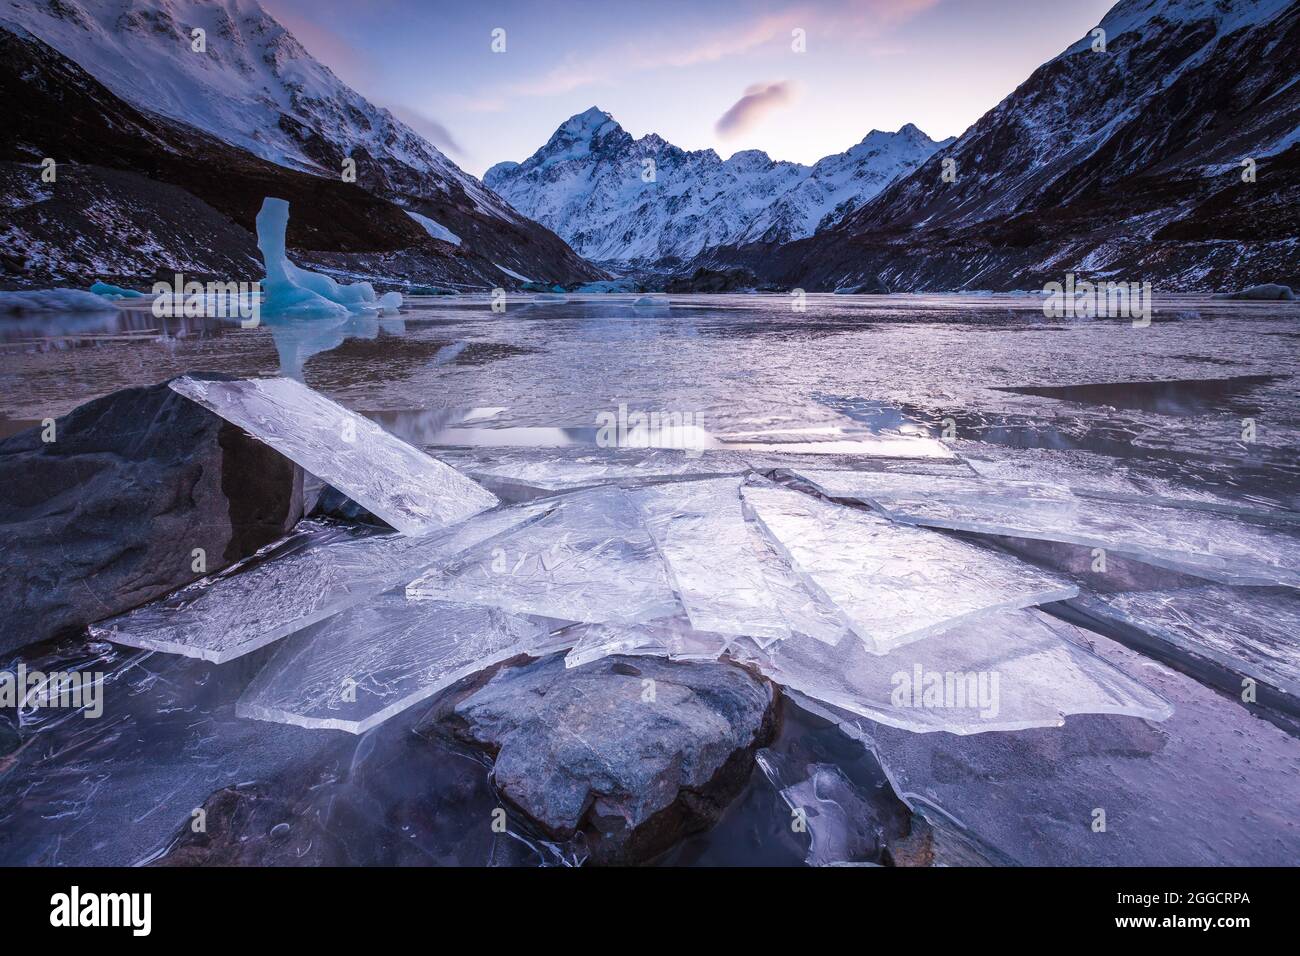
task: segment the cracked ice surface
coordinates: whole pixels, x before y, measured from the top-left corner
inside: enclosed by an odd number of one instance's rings
[[[396,589],[351,608],[285,642],[249,686],[235,707],[238,716],[321,729],[335,729],[361,734],[446,687],[489,666],[525,652],[543,653],[568,647],[567,639],[550,640],[551,623],[510,614],[495,608],[451,602],[412,600]]]
[[[1087,650],[1083,631],[1034,609],[1003,612],[965,621],[950,630],[912,642],[883,655],[869,654],[859,641],[847,640],[834,647],[808,640],[787,640],[760,651],[736,647],[737,656],[750,659],[771,679],[827,704],[884,724],[918,733],[942,731],[960,735],[1061,725],[1071,713],[1124,714],[1161,722],[1171,715],[1170,705],[1143,685]]]
[[[294,380],[285,378],[226,381],[197,379],[187,376],[172,380],[169,387],[234,424],[341,491],[404,534],[421,535],[458,522],[498,504],[496,497],[447,465],[410,446],[371,422]]]
[[[1238,516],[1161,504],[1079,497],[1065,488],[1029,482],[854,472],[801,470],[797,473],[830,497],[862,501],[900,522],[977,533],[1057,541],[1104,549],[1142,561],[1228,583],[1300,586],[1300,539],[1289,522],[1255,523]]]
[[[773,640],[789,636],[790,631],[773,598],[752,539],[754,533],[743,515],[740,496],[740,477],[659,485],[633,493],[668,569],[669,578],[696,630]]]
[[[664,565],[629,493],[616,487],[600,487],[546,500],[555,508],[541,520],[471,549],[407,585],[409,597],[490,604],[515,613],[540,615],[566,621],[630,623],[678,614],[682,609],[670,586]]]
[[[775,484],[747,485],[742,492],[744,502],[779,551],[813,593],[832,603],[870,652],[883,655],[898,646],[950,628],[972,616],[1070,598],[1078,588],[1018,560],[934,532],[893,523],[876,515],[829,503]]]
[[[1248,677],[1270,685],[1300,703],[1300,593],[1290,589],[1207,587],[1096,594],[1078,598],[1073,603],[1101,616],[1116,619],[1164,641],[1192,657],[1209,659],[1238,677]]]
[[[331,524],[310,520],[301,522],[293,535],[262,550],[259,554],[220,573],[194,583],[162,599],[91,626],[92,636],[139,648],[199,658],[218,663],[236,659],[381,592],[409,581],[430,565],[547,512],[536,506],[493,511],[422,539],[390,534],[361,536]]]

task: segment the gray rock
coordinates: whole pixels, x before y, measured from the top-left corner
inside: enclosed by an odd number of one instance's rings
[[[501,794],[549,835],[562,840],[583,833],[594,863],[633,863],[650,859],[689,834],[709,827],[739,792],[754,768],[753,750],[767,743],[775,732],[776,692],[771,684],[736,665],[717,662],[675,662],[645,657],[611,657],[574,669],[565,669],[562,655],[498,671],[488,682],[436,717],[462,739],[496,754],[494,777]]]
[[[0,652],[46,639],[146,603],[204,575],[195,568],[194,549],[203,549],[206,574],[222,569],[286,533],[302,515],[302,471],[287,458],[162,384],[119,391],[83,405],[54,422],[54,442],[45,442],[39,425],[0,442],[0,599],[5,614],[0,629]]]
[[[1280,300],[1291,301],[1295,299],[1295,295],[1290,287],[1279,284],[1269,283],[1252,286],[1237,292],[1217,294],[1215,298],[1239,300]]]

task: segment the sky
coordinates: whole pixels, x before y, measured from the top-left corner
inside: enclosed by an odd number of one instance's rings
[[[1044,63],[1090,31],[1114,0],[801,0],[602,0],[477,0],[261,0],[310,52],[351,86],[422,133],[460,166],[476,176],[502,160],[522,161],[545,143],[565,119],[594,105],[609,113],[634,137],[654,132],[683,149],[713,148],[724,158],[741,149],[762,149],[774,159],[808,163],[856,144],[872,129],[895,130],[910,121],[935,139],[959,135]]]

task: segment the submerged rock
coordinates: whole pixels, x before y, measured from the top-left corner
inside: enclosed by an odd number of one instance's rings
[[[286,533],[302,515],[302,470],[277,452],[163,384],[122,390],[88,403],[46,426],[34,427],[0,442],[0,532],[7,544],[0,562],[0,605],[6,612],[0,651],[20,647],[134,608],[239,560]]]
[[[721,662],[679,663],[654,658],[614,656],[582,667],[566,669],[562,655],[502,669],[480,688],[434,712],[432,723],[495,755],[494,779],[502,795],[551,837],[564,840],[582,832],[594,863],[633,863],[647,861],[690,834],[711,826],[742,788],[754,767],[754,749],[767,743],[775,732],[777,695],[773,685],[738,666]]]

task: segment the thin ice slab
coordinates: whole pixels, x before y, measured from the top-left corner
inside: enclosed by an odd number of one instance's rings
[[[881,655],[869,654],[859,641],[847,640],[833,647],[803,638],[784,641],[761,651],[739,644],[734,652],[749,659],[769,678],[819,701],[886,725],[918,733],[942,731],[960,735],[1060,726],[1070,714],[1121,714],[1159,721],[1171,716],[1171,708],[1160,696],[1087,650],[1085,632],[1031,608],[983,616]]]
[[[728,647],[731,639],[727,636],[693,630],[686,619],[674,618],[643,625],[585,624],[575,625],[565,633],[573,645],[565,658],[565,667],[578,667],[609,656],[620,655],[658,656],[673,660],[705,661],[718,659]]]
[[[501,661],[526,652],[558,649],[548,645],[549,625],[488,607],[451,602],[410,600],[398,589],[355,606],[284,643],[239,699],[236,710],[239,716],[316,729],[334,729],[361,734],[461,679]]]
[[[1290,698],[1291,709],[1300,709],[1300,594],[1292,589],[1209,586],[1201,587],[1086,595],[1072,602],[1093,614],[1119,621],[1167,643],[1174,650],[1192,661],[1209,661],[1231,675],[1238,692],[1246,679],[1269,686]]]
[[[681,609],[668,580],[666,569],[629,493],[616,487],[602,487],[547,499],[554,509],[543,519],[468,551],[407,585],[408,597],[488,604],[516,613],[534,614],[571,622],[632,623],[677,614]]]
[[[896,524],[867,512],[833,504],[769,482],[745,486],[742,498],[753,517],[809,590],[834,606],[871,653],[884,654],[901,645],[952,628],[962,621],[985,614],[1069,598],[1077,594],[1077,587],[1011,557],[929,531]]]
[[[1239,516],[1160,504],[1081,497],[1062,487],[1030,482],[858,472],[802,470],[798,474],[830,497],[865,502],[898,522],[985,534],[1056,541],[1097,548],[1156,565],[1230,584],[1300,586],[1300,540],[1290,522],[1258,522]]]
[[[434,563],[546,513],[545,509],[534,506],[493,511],[422,539],[393,534],[363,535],[327,522],[303,521],[291,537],[220,573],[194,583],[162,599],[91,626],[92,636],[124,645],[223,663],[241,657],[381,592],[410,581]]]
[[[405,535],[423,535],[455,523],[496,505],[496,497],[460,473],[386,432],[381,427],[292,379],[280,378],[222,381],[183,376],[169,382],[174,391],[200,404],[276,450],[322,480],[340,490]]]
[[[694,628],[701,631],[751,636],[765,642],[789,636],[790,631],[773,598],[753,542],[754,531],[744,517],[740,496],[741,478],[722,478],[713,480],[665,483],[633,493],[668,569],[669,578]]]

